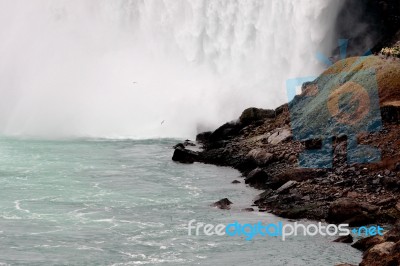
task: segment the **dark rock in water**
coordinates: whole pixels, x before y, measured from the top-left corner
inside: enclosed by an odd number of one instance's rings
[[[179,147],[175,149],[174,152],[172,159],[174,161],[182,163],[193,163],[198,160],[198,153],[184,148]]]
[[[349,234],[350,235],[342,236],[340,237],[333,241],[333,242],[342,243],[352,243],[353,241],[353,236]]]
[[[372,247],[385,241],[383,237],[384,236],[370,236],[372,237],[367,237],[359,240],[352,244],[352,247],[362,251],[365,251]]]
[[[241,115],[239,119],[240,122],[244,125],[248,125],[258,121],[263,120],[269,118],[275,118],[275,111],[273,110],[269,110],[252,107],[244,110]]]
[[[254,208],[245,208],[243,209],[242,210],[242,211],[247,212],[253,212],[254,210]]]
[[[256,168],[249,173],[245,179],[245,183],[248,184],[252,185],[256,187],[260,187],[264,186],[269,179],[270,177],[265,171],[260,168]]]
[[[257,149],[253,149],[247,154],[246,159],[251,162],[253,162],[258,166],[262,166],[266,165],[272,161],[274,157],[274,155],[270,153],[268,153],[265,149],[259,148],[255,148]]]
[[[235,180],[230,183],[235,184],[237,184],[242,183],[240,181],[236,180]]]
[[[203,144],[208,142],[209,140],[209,138],[212,133],[211,131],[206,131],[208,132],[204,132],[197,134],[196,139],[197,142],[203,143]]]
[[[212,204],[211,206],[216,207],[220,209],[230,210],[228,209],[230,209],[230,205],[233,204],[228,198],[224,198]]]

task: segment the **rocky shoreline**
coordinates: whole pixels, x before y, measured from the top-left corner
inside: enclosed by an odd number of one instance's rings
[[[400,59],[371,56],[360,65],[351,64],[358,58],[351,58],[338,62],[324,73],[334,73],[333,78],[341,72],[350,70],[344,68],[351,66],[358,69],[375,68],[379,91],[379,103],[382,117],[383,127],[379,132],[365,132],[357,135],[358,144],[367,144],[381,150],[381,159],[379,163],[359,163],[347,164],[347,136],[334,136],[332,141],[333,155],[333,166],[327,169],[311,168],[302,168],[299,164],[299,156],[303,151],[321,148],[322,144],[319,140],[300,141],[293,136],[289,104],[283,105],[274,110],[251,108],[245,109],[237,121],[227,123],[212,132],[199,133],[196,139],[202,146],[202,150],[198,152],[186,148],[193,143],[188,142],[176,145],[172,160],[183,163],[203,162],[203,163],[234,167],[242,173],[245,183],[263,191],[254,202],[259,211],[265,211],[289,219],[307,219],[337,223],[347,223],[351,226],[359,226],[371,224],[387,224],[396,225],[384,236],[371,237],[357,242],[352,246],[365,251],[362,266],[373,265],[400,265],[400,123]],[[315,83],[303,84],[301,97],[311,92]],[[344,84],[349,83],[358,78],[354,75],[346,78]],[[225,203],[230,201],[224,198]]]

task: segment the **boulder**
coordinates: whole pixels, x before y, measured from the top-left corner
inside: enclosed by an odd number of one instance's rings
[[[357,202],[350,198],[341,198],[330,204],[327,220],[330,222],[335,223],[341,223],[355,216],[359,215],[363,213],[361,208]]]
[[[247,154],[246,159],[253,162],[258,166],[262,166],[266,165],[273,160],[274,156],[273,154],[269,153],[264,149],[260,148],[257,148],[252,150]]]
[[[203,132],[196,135],[196,141],[200,143],[204,143],[203,144],[208,142],[209,140],[209,138],[212,133],[211,131],[206,131],[208,132]]]
[[[352,247],[362,251],[365,251],[374,246],[381,243],[385,242],[384,238],[385,237],[377,235],[379,236],[374,236],[363,238],[355,242],[352,246]]]
[[[242,211],[247,212],[253,212],[254,210],[254,208],[245,208],[243,209],[242,210]]]
[[[198,160],[198,153],[194,151],[189,150],[184,148],[179,147],[174,150],[174,151],[172,159],[174,161],[182,163],[193,163]]]
[[[292,136],[292,135],[289,129],[281,128],[279,129],[277,129],[268,139],[268,143],[275,145],[280,143],[291,138]]]
[[[400,253],[394,254],[395,245],[397,245],[393,242],[385,242],[374,246],[368,250],[364,253],[362,263],[361,261],[360,266],[372,266],[381,265],[385,266],[385,265],[389,266],[394,265],[399,265],[400,259]]]
[[[264,170],[260,168],[256,168],[249,173],[245,179],[245,183],[256,187],[260,187],[264,186],[267,181],[268,181],[270,177]]]
[[[230,205],[233,204],[228,198],[224,198],[212,204],[211,206],[216,207],[220,209],[230,210],[228,209],[230,209]]]
[[[208,141],[213,142],[219,141],[222,140],[226,140],[230,139],[235,136],[238,135],[239,131],[243,128],[243,125],[239,123],[233,122],[228,122],[218,128],[213,132],[209,135]]]
[[[298,182],[293,180],[286,182],[285,184],[278,188],[276,192],[279,194],[281,194],[285,193],[290,189],[298,184]]]
[[[357,203],[354,199],[350,198],[341,198],[331,203],[328,211],[327,220],[328,222],[337,224],[342,223],[347,223],[351,226],[360,226],[364,225],[369,224],[375,221],[374,213],[368,213],[368,209],[372,210],[373,208],[368,208],[362,204]]]
[[[251,107],[244,110],[241,115],[239,119],[240,123],[244,125],[248,125],[258,121],[263,120],[269,118],[275,118],[275,111],[273,110],[269,110]]]
[[[230,183],[235,184],[237,184],[242,183],[240,181],[236,180],[235,180]]]

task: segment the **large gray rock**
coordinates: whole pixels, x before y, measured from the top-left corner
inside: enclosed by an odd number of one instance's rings
[[[230,205],[233,204],[228,198],[224,198],[212,204],[211,206],[216,207],[220,209],[230,210],[228,209],[230,209]]]
[[[244,110],[241,115],[239,119],[240,123],[245,124],[243,125],[248,125],[254,122],[266,119],[267,118],[274,118],[275,116],[275,111],[273,110],[269,110],[252,107]]]
[[[266,165],[273,160],[274,156],[273,154],[269,153],[264,149],[260,148],[257,148],[252,150],[246,155],[247,160],[249,160],[253,162],[258,166],[261,166]]]
[[[298,182],[293,180],[287,182],[286,183],[279,188],[278,188],[276,192],[279,194],[285,193],[286,192],[290,189],[298,184]]]
[[[175,149],[173,155],[172,160],[177,162],[189,164],[187,163],[193,163],[198,160],[198,153],[194,151],[189,150],[184,148],[183,149],[181,145],[178,145]]]
[[[252,185],[256,187],[260,187],[264,186],[267,181],[268,181],[270,177],[269,176],[264,170],[260,168],[256,168],[249,173],[245,179],[245,183],[248,184]]]

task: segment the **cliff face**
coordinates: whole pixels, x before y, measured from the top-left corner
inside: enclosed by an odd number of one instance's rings
[[[335,39],[341,39],[345,38],[350,40],[351,45],[348,50],[348,55],[361,55],[370,48],[374,52],[379,52],[384,47],[393,44],[394,37],[400,29],[400,1],[396,0],[342,0],[342,7],[337,16],[335,30]]]

